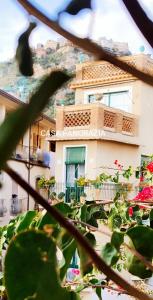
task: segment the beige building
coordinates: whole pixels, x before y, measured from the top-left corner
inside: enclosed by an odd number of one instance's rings
[[[131,165],[135,167],[139,166],[144,157],[153,153],[153,141],[150,136],[153,120],[153,88],[130,75],[105,61],[96,61],[77,65],[76,70],[76,77],[71,86],[75,93],[75,105],[72,106],[58,107],[57,110],[56,136],[50,140],[56,140],[56,168],[55,173],[57,182],[63,182],[67,185],[73,185],[76,177],[85,176],[91,179],[95,179],[97,175],[103,172],[109,171],[116,159],[125,167]],[[140,55],[122,57],[123,60],[145,72],[153,73],[153,61],[149,55],[139,54]]]
[[[9,160],[9,165],[16,171],[28,182],[35,188],[37,188],[37,182],[40,177],[44,175],[45,177],[49,178],[54,175],[55,171],[55,143],[46,141],[46,134],[49,134],[50,131],[55,130],[55,121],[42,114],[39,118],[31,127],[26,133],[14,152],[10,161]],[[12,195],[17,195],[22,203],[23,209],[28,209],[26,208],[34,209],[34,202],[28,197],[27,193],[4,172],[0,172],[0,180],[2,183],[2,189],[0,189],[0,214],[1,212],[2,199],[4,199],[5,206],[7,207],[8,213],[10,208]],[[22,102],[13,96],[1,90],[0,91],[0,123],[4,120],[6,115],[11,111],[15,110],[20,104],[24,105]]]

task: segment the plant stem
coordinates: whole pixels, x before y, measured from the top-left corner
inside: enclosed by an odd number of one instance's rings
[[[87,252],[98,269],[114,282],[118,285],[119,285],[131,295],[140,300],[151,300],[151,298],[147,295],[137,289],[116,273],[105,263],[95,251],[84,236],[80,233],[78,229],[54,207],[49,205],[47,201],[28,184],[24,179],[20,177],[21,176],[8,166],[6,166],[4,171],[14,180],[26,191],[32,196],[34,200],[45,208],[52,216],[55,220],[59,222],[61,226],[65,228],[77,241],[84,249]]]

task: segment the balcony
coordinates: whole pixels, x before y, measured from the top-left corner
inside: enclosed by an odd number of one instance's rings
[[[19,144],[14,152],[12,156],[12,160],[13,159],[17,160],[21,162],[28,163],[30,162],[31,165],[37,165],[45,167],[49,167],[50,165],[50,152],[47,152],[40,149],[34,147],[30,147]],[[30,148],[30,152],[29,150]]]
[[[76,65],[76,77],[69,86],[73,89],[75,89],[81,87],[98,86],[102,84],[107,84],[128,81],[132,80],[136,80],[136,78],[130,74],[113,65],[106,61],[91,61],[93,62],[88,62]],[[128,56],[123,57],[119,58],[123,61],[124,61],[130,65],[135,67],[141,71],[152,74],[153,72],[153,61],[149,55],[141,54],[138,55]]]
[[[57,116],[56,135],[50,138],[53,140],[107,140],[136,145],[139,145],[138,140],[138,116],[125,112],[121,110],[112,108],[104,105],[100,103],[94,103],[95,104],[72,105],[74,106],[59,107],[57,110]]]

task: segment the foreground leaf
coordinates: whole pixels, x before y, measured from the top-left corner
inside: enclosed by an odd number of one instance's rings
[[[33,74],[33,64],[32,53],[29,44],[29,37],[32,31],[36,26],[36,23],[32,22],[29,25],[28,29],[19,37],[17,50],[16,51],[16,58],[18,62],[19,66],[19,69],[22,75],[27,76],[32,76]]]
[[[20,139],[21,139],[28,128],[39,115],[43,110],[48,102],[50,97],[53,95],[56,90],[62,86],[62,84],[66,82],[70,77],[64,73],[59,71],[55,71],[48,76],[43,82],[42,84],[31,98],[29,104],[24,105],[20,107],[15,111],[10,113],[3,123],[0,127],[0,168],[3,168],[5,166],[5,162],[10,158],[13,151],[17,145]]]
[[[127,234],[130,239],[129,241],[129,245],[130,247],[135,249],[149,261],[151,262],[153,258],[153,242],[152,244],[153,238],[153,229],[143,226],[137,226],[132,228],[127,231]],[[127,249],[126,254],[126,266],[128,270],[130,273],[143,279],[148,278],[152,276],[152,272],[139,260],[129,251]]]
[[[43,300],[55,300],[59,299],[64,300],[79,300],[79,296],[73,292],[69,292],[61,287],[57,271],[56,251],[56,247],[54,243],[51,238],[47,237],[43,232],[36,232],[32,230],[20,233],[10,244],[5,259],[5,280],[6,288],[9,300],[23,300],[28,299]]]
[[[102,249],[101,255],[104,261],[110,266],[111,266],[115,265],[119,258],[119,255],[117,250],[111,243],[107,243]]]
[[[81,12],[81,10],[86,8],[91,9],[91,0],[71,0],[71,1],[64,11],[72,15],[76,15],[80,10]]]
[[[78,252],[80,259],[80,269],[83,276],[84,276],[89,273],[93,270],[93,263],[91,259],[84,249],[78,244]],[[85,236],[88,240],[90,244],[91,244],[94,248],[96,244],[96,240],[94,235],[89,232],[88,232]]]

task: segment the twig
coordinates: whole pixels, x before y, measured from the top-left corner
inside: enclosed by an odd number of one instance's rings
[[[96,288],[98,287],[104,289],[112,290],[120,294],[125,294],[129,295],[130,294],[126,291],[121,289],[118,289],[114,287],[107,285],[93,285],[89,283],[87,284],[85,284],[85,288],[92,287],[92,288]],[[65,287],[75,285],[80,285],[83,283],[81,282],[65,282],[67,283],[63,286]]]
[[[18,1],[26,10],[28,12],[32,15],[39,19],[42,22],[52,29],[56,32],[72,42],[74,44],[86,51],[94,55],[97,59],[104,60],[105,60],[128,73],[129,73],[148,84],[152,86],[153,86],[153,76],[139,70],[125,62],[110,54],[100,46],[86,38],[84,39],[78,37],[69,32],[61,27],[58,22],[54,21],[50,19],[33,5],[27,0],[18,0]]]
[[[133,19],[141,32],[152,47],[153,47],[153,34],[152,36],[153,28],[153,23],[147,16],[145,12],[142,8],[138,1],[136,0],[132,1],[126,0],[122,0],[122,1],[126,7],[130,14]]]
[[[109,278],[118,285],[118,284],[131,295],[141,300],[151,300],[151,298],[147,295],[140,291],[130,284],[123,278],[116,273],[105,263],[95,251],[89,243],[86,238],[82,236],[82,235],[74,225],[69,221],[54,207],[49,205],[45,199],[27,183],[24,179],[20,177],[21,176],[8,166],[6,166],[4,171],[14,180],[26,191],[32,196],[35,201],[41,205],[52,215],[55,220],[59,222],[61,226],[65,228],[78,242],[90,256],[93,262],[101,272],[102,272]]]

